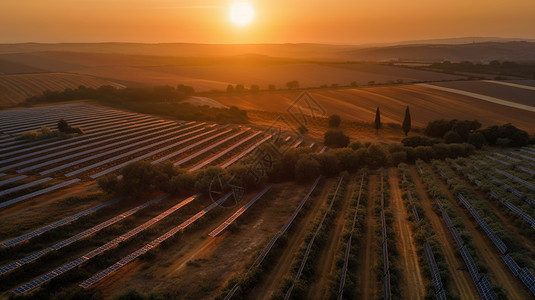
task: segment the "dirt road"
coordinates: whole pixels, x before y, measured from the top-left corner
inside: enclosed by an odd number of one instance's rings
[[[391,204],[394,221],[393,226],[396,233],[397,246],[399,253],[399,258],[402,275],[401,283],[402,291],[401,293],[404,299],[423,299],[425,296],[425,286],[418,261],[418,256],[417,251],[408,219],[408,216],[403,202],[401,190],[398,183],[399,177],[396,169],[392,167],[389,171],[389,182],[392,202]]]
[[[432,199],[428,198],[423,184],[414,166],[412,164],[410,168],[413,181],[422,200],[420,202],[425,212],[426,216],[430,222],[435,232],[435,237],[440,244],[450,273],[452,276],[452,280],[451,284],[453,292],[457,294],[462,299],[470,300],[473,299],[477,299],[479,295],[475,287],[462,259],[455,255],[456,246],[447,227],[441,218],[432,210]]]
[[[365,300],[374,299],[377,297],[377,284],[375,270],[376,264],[378,260],[376,249],[376,239],[375,232],[378,225],[378,219],[375,213],[375,200],[372,196],[377,188],[378,183],[378,179],[377,175],[370,175],[369,180],[368,193],[367,210],[364,233],[362,239],[363,245],[358,256],[363,259],[359,261],[357,277],[357,289],[355,299],[361,299]]]

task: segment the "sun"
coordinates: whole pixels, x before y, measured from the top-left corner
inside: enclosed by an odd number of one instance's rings
[[[247,25],[253,21],[255,13],[252,5],[246,2],[236,2],[231,4],[229,12],[230,21],[236,25],[241,26]]]

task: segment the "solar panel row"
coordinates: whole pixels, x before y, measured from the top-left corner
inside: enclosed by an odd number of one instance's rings
[[[83,256],[44,275],[17,288],[13,292],[18,295],[25,292],[73,268],[115,247],[119,244],[143,231],[153,225],[162,220],[189,202],[186,203],[187,199],[167,210],[155,217],[122,235],[91,251],[87,253]],[[46,276],[48,277],[51,275],[53,276],[43,282],[39,281]],[[158,197],[162,199],[168,197],[166,195]],[[211,205],[218,205],[217,202]]]
[[[116,198],[96,206],[83,211],[66,218],[54,223],[39,228],[31,232],[12,239],[3,243],[4,246],[9,247],[30,239],[34,237],[44,233],[50,230],[64,225],[74,221],[83,216],[90,214],[110,205],[115,203],[121,199]]]
[[[64,240],[57,243],[53,245],[10,264],[0,267],[0,275],[14,270],[24,265],[32,262],[43,256],[47,253],[58,250],[75,242],[85,238],[132,215],[137,212],[147,207],[152,204],[156,203],[162,199],[161,197],[152,200],[140,205],[133,208],[101,223],[95,226]]]
[[[111,274],[147,252],[169,238],[173,236],[178,232],[186,229],[190,225],[214,208],[220,205],[230,197],[233,193],[228,193],[195,215],[151,242],[120,260],[114,264],[91,277],[80,284],[80,287],[87,288]],[[197,196],[193,196],[178,204],[182,206],[192,201]]]
[[[211,232],[210,231],[209,236],[214,237],[218,235],[226,228],[231,224],[259,199],[268,191],[270,190],[272,186],[269,186],[264,189],[246,204],[235,212],[235,213],[216,228]]]
[[[502,258],[506,264],[516,277],[517,276],[519,275],[520,268],[514,259],[507,254],[507,255],[502,256]]]
[[[425,254],[430,270],[433,283],[436,294],[438,294],[442,289],[443,291],[443,286],[441,278],[438,267],[435,260],[432,250],[428,242],[424,243],[424,250]]]

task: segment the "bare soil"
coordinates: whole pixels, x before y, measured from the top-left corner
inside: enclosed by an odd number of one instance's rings
[[[399,186],[399,178],[395,168],[389,169],[389,182],[392,202],[391,204],[394,220],[393,226],[396,233],[397,247],[398,249],[402,275],[401,283],[402,289],[401,294],[404,299],[423,299],[425,296],[425,286],[418,260],[418,255],[407,214],[402,197],[402,192]]]
[[[378,183],[377,175],[371,175],[369,179],[367,209],[367,213],[365,223],[365,229],[362,240],[364,244],[360,251],[361,260],[359,260],[357,279],[357,289],[355,297],[357,299],[369,300],[370,299],[376,299],[377,295],[377,286],[375,268],[378,260],[375,231],[378,225],[378,220],[375,214],[375,202],[372,196],[377,187]]]
[[[412,164],[410,168],[414,182],[421,200],[420,202],[435,232],[435,237],[441,245],[449,271],[452,276],[451,286],[454,293],[458,295],[462,299],[470,300],[478,298],[479,296],[475,286],[472,282],[470,275],[465,266],[461,258],[455,255],[456,247],[447,227],[440,217],[432,210],[432,199],[429,198],[422,183],[418,173]]]

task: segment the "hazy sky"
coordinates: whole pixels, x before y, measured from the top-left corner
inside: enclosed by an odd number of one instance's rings
[[[6,0],[0,0],[0,43],[29,42],[101,42],[105,41],[136,42],[254,43],[319,42],[326,43],[355,44],[472,36],[530,38],[535,38],[535,0],[329,0],[249,0],[255,9],[256,16],[251,24],[241,27],[232,24],[227,16],[231,0]]]

